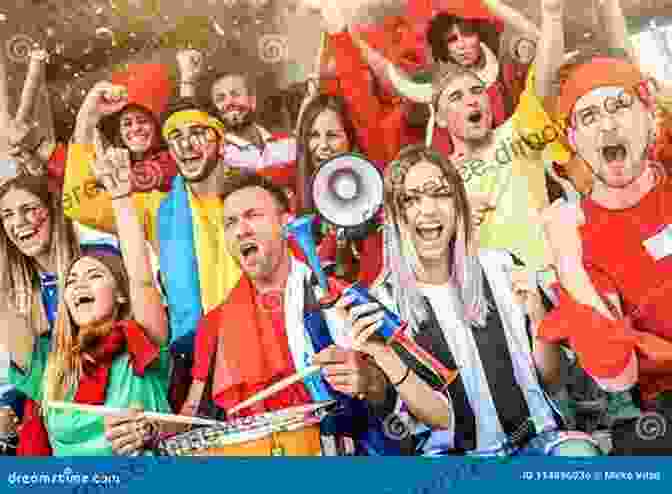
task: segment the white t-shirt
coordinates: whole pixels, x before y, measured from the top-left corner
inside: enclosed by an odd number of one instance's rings
[[[487,382],[486,376],[472,331],[463,321],[456,309],[459,299],[455,288],[451,285],[419,285],[420,291],[428,299],[441,326],[445,337],[458,367],[467,398],[475,416],[477,444],[475,453],[484,453],[495,452],[507,442],[507,437],[500,422]],[[531,377],[531,373],[518,372],[517,375],[523,375],[526,382],[521,385],[519,377],[517,378],[529,407],[531,415],[540,428],[545,429],[555,428],[555,420],[550,407],[544,397],[543,392],[536,379]],[[434,451],[448,450],[454,448],[454,430],[434,431],[424,447],[425,453],[430,454]],[[514,362],[514,366],[526,366],[527,359]],[[510,348],[512,359],[515,359],[516,351]]]

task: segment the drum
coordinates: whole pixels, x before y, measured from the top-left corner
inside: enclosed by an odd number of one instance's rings
[[[320,422],[333,410],[336,401],[329,401],[240,418],[210,427],[204,427],[161,441],[158,446],[158,454],[164,456],[237,456],[242,457],[265,456],[322,456]]]

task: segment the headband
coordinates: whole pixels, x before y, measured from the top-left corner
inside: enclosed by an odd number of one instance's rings
[[[220,137],[223,138],[226,132],[224,125],[220,120],[203,111],[197,110],[185,110],[173,113],[166,121],[163,126],[162,133],[164,139],[168,140],[168,136],[181,125],[189,123],[201,124],[212,129],[217,131]]]
[[[643,75],[635,65],[627,61],[615,58],[599,57],[601,58],[593,58],[590,62],[582,64],[572,69],[566,80],[561,83],[560,94],[557,108],[560,117],[570,117],[579,98],[595,89],[602,87],[620,87],[629,92],[636,92],[638,86],[644,79]]]

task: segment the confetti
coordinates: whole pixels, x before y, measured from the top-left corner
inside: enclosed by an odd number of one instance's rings
[[[216,32],[219,36],[226,36],[226,31],[218,24],[216,20],[213,19],[212,22],[214,28]]]
[[[114,32],[110,29],[106,27],[103,27],[96,29],[96,37],[100,39],[105,38],[107,38],[111,40],[112,46],[117,46],[117,43],[116,38]]]

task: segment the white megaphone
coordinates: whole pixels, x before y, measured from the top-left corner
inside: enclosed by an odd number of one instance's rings
[[[322,218],[340,229],[356,228],[374,219],[383,205],[383,177],[377,167],[361,155],[349,153],[337,156],[323,163],[313,177],[311,193],[315,207]]]

